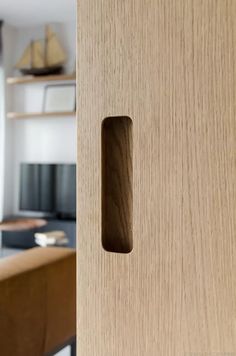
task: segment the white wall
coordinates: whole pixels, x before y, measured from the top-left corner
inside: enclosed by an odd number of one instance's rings
[[[7,139],[5,145],[7,153],[5,168],[7,178],[5,182],[5,196],[4,215],[18,214],[19,176],[20,162],[57,163],[76,162],[76,117],[56,117],[48,119],[43,118],[16,120],[11,121],[7,130]],[[43,103],[43,93],[45,84],[38,84],[36,85],[8,87],[8,98],[13,100],[7,104],[9,111],[23,110],[34,111],[41,111]],[[61,25],[57,25],[57,32],[68,54],[69,59],[67,67],[67,72],[74,70],[75,56],[75,39],[76,29],[74,24],[65,24]],[[39,28],[20,28],[13,31],[15,36],[13,42],[15,43],[14,52],[10,59],[11,75],[13,74],[13,66],[17,61],[30,40],[40,33]]]
[[[6,84],[6,79],[12,72],[13,61],[15,50],[16,40],[16,36],[17,30],[10,26],[4,24],[2,33],[3,39],[3,70],[4,92],[3,114],[2,118],[3,136],[3,157],[4,157],[2,170],[3,176],[2,182],[3,186],[3,195],[2,199],[3,212],[2,210],[3,215],[7,215],[12,212],[13,201],[14,199],[12,186],[14,162],[13,157],[14,146],[13,133],[13,122],[6,119],[6,111],[13,105],[13,100],[10,88]]]
[[[3,214],[3,209],[4,189],[4,150],[5,144],[4,140],[5,136],[5,115],[4,94],[5,91],[4,86],[4,72],[0,62],[0,221],[2,220]]]
[[[0,3],[0,9],[1,19],[13,26],[20,27],[28,25],[35,26],[35,24],[40,24],[44,22],[50,23],[56,21],[58,21],[62,23],[75,21],[76,15],[76,0],[39,0],[8,0],[6,1],[2,0]]]

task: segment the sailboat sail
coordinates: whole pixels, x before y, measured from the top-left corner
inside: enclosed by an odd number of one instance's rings
[[[32,44],[32,68],[43,68],[44,66],[44,50],[42,41],[38,40],[39,41],[34,41]]]
[[[64,63],[66,60],[66,55],[57,38],[56,35],[49,26],[47,26],[46,33],[46,65],[51,66],[59,65]]]
[[[21,58],[17,64],[14,66],[19,69],[24,68],[29,68],[31,65],[31,45],[29,45],[25,50]]]
[[[36,41],[32,41],[31,43],[26,49],[23,54],[23,55],[20,60],[16,65],[16,68],[43,68],[44,66],[44,50],[42,41],[38,40]]]

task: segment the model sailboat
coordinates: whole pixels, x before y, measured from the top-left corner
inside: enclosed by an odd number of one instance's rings
[[[52,30],[50,26],[46,26],[45,34],[45,38],[43,40],[39,40],[31,41],[30,45],[26,48],[20,60],[15,67],[21,71],[25,75],[41,75],[58,74],[62,72],[64,63],[66,62],[66,55],[56,35]]]

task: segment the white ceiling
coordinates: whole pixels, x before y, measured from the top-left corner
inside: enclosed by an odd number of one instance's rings
[[[24,27],[36,25],[53,22],[76,22],[76,0],[0,0],[0,19],[4,20],[4,22],[17,27]]]

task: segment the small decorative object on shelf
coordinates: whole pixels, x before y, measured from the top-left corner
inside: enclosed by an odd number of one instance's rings
[[[65,232],[63,231],[51,231],[49,232],[39,232],[35,233],[35,243],[40,246],[42,247],[53,246],[64,246],[68,245],[69,241],[69,240]]]
[[[66,61],[66,55],[56,35],[53,31],[50,26],[46,26],[45,33],[45,38],[42,40],[33,40],[25,50],[22,57],[15,67],[20,70],[23,75],[32,75],[36,76],[45,75],[60,74],[63,70],[63,66]]]
[[[76,94],[76,88],[74,84],[67,84],[61,85],[63,84],[59,85],[50,85],[46,86],[45,90],[44,101],[44,106],[43,110],[45,113],[58,112],[75,112]]]

